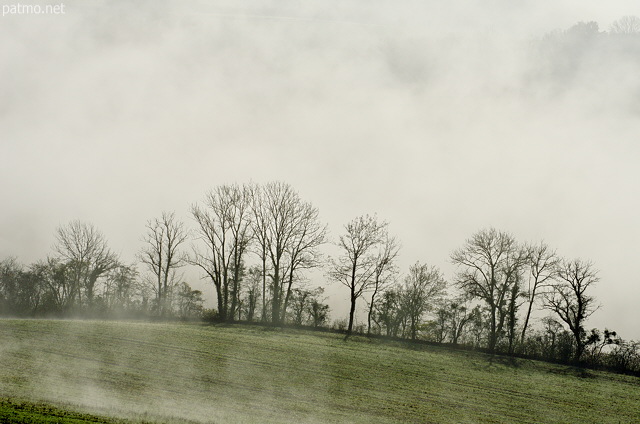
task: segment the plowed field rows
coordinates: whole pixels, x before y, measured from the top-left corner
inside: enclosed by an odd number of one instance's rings
[[[21,401],[42,402],[75,411],[138,421],[167,422],[272,423],[343,422],[355,423],[416,422],[575,423],[640,422],[640,379],[636,378],[524,360],[513,360],[431,346],[413,346],[354,338],[346,343],[336,334],[239,326],[211,326],[188,324],[158,324],[125,322],[0,320],[0,396]]]

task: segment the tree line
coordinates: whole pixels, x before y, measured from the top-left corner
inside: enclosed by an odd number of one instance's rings
[[[620,72],[633,73],[637,71],[640,42],[640,19],[636,16],[625,16],[612,23],[606,31],[602,31],[596,21],[579,22],[566,29],[552,31],[532,43],[529,52],[534,60],[535,65],[527,76],[533,88],[538,89],[537,83],[543,82],[551,83],[553,90],[549,93],[554,96],[560,95],[570,89],[577,82],[583,83],[591,78],[596,78],[603,83],[607,81],[618,83]]]
[[[288,184],[275,182],[267,184],[222,185],[210,190],[202,202],[190,206],[195,228],[190,230],[170,211],[147,221],[141,239],[143,246],[136,256],[136,262],[127,265],[109,248],[105,236],[92,224],[79,221],[73,221],[56,229],[52,256],[25,267],[12,257],[0,262],[0,313],[4,315],[33,316],[117,316],[198,317],[204,313],[202,292],[191,288],[184,278],[184,267],[196,267],[214,287],[217,309],[207,312],[208,316],[223,321],[256,320],[279,325],[288,321],[319,326],[327,323],[329,307],[323,303],[323,288],[310,288],[304,283],[304,271],[322,265],[320,246],[326,243],[327,227],[320,222],[318,209],[305,200]]]
[[[329,242],[327,226],[320,220],[319,210],[284,182],[273,182],[265,184],[232,184],[215,187],[189,209],[195,226],[191,231],[173,213],[165,212],[147,221],[135,263],[125,264],[108,246],[105,236],[91,224],[75,220],[56,229],[52,255],[26,267],[12,257],[0,261],[0,314],[7,316],[155,317],[260,322],[275,325],[293,324],[328,327],[330,307],[325,301],[323,287],[309,287],[308,274],[311,269],[321,269],[328,281],[342,284],[350,304],[348,317],[335,321],[332,326],[349,336],[355,333],[445,343],[559,361],[606,365],[626,370],[640,371],[640,344],[621,339],[615,331],[585,328],[587,319],[599,308],[590,290],[599,280],[598,271],[590,260],[564,258],[545,243],[519,243],[511,234],[491,228],[477,231],[449,256],[457,271],[450,282],[437,267],[416,261],[403,275],[397,264],[401,242],[389,232],[388,223],[366,214],[348,222],[335,243],[335,256],[323,257],[321,247]],[[216,309],[204,310],[202,291],[192,289],[184,277],[184,267],[193,266],[215,289]],[[537,327],[532,325],[534,313],[548,312]],[[358,317],[358,305],[365,307],[362,320]]]

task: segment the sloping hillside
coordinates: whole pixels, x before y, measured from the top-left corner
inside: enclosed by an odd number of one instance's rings
[[[346,342],[337,334],[238,326],[216,326],[119,322],[74,321],[0,320],[0,397],[46,403],[77,411],[138,421],[247,423],[354,422],[513,422],[636,422],[640,420],[640,379],[631,377],[524,360],[513,360],[431,346],[415,346],[356,338]]]

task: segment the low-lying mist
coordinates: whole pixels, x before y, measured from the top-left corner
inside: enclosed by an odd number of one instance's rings
[[[439,3],[431,1],[247,1],[202,2],[71,2],[60,16],[9,16],[1,19],[0,110],[3,199],[0,257],[17,255],[24,263],[47,257],[55,226],[75,218],[93,222],[105,232],[116,250],[133,261],[146,220],[164,210],[174,210],[188,222],[188,207],[214,185],[230,182],[282,180],[292,182],[304,197],[318,206],[335,238],[347,220],[364,213],[378,213],[403,242],[402,267],[419,260],[439,266],[453,279],[449,255],[475,231],[492,226],[512,233],[521,241],[544,239],[564,256],[591,259],[601,271],[601,283],[594,293],[603,306],[590,325],[615,327],[624,337],[637,338],[637,285],[633,285],[636,241],[640,236],[635,214],[639,205],[637,157],[640,72],[638,35],[614,34],[609,26],[625,15],[640,15],[636,2],[565,2],[548,6],[532,1],[514,3],[501,0]],[[328,290],[337,303],[347,298],[338,286]],[[187,277],[197,285],[200,276],[194,271]]]
[[[255,335],[256,340],[245,339],[246,335],[226,332],[215,336],[216,346],[212,345],[206,333],[194,326],[148,324],[127,322],[73,321],[39,321],[4,321],[0,355],[3,396],[50,403],[96,414],[155,422],[255,422],[258,416],[261,422],[321,422],[321,415],[297,406],[292,409],[290,418],[283,415],[282,410],[291,407],[291,402],[311,402],[293,391],[299,386],[285,384],[291,376],[284,374],[280,377],[271,367],[277,367],[280,360],[265,358],[265,364],[248,361],[243,349],[248,349],[265,336]],[[322,408],[321,395],[325,390],[309,379],[308,390],[312,392],[318,408]]]

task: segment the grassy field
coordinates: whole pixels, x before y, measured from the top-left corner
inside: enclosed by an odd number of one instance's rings
[[[59,417],[48,422],[131,422],[312,423],[342,422],[357,423],[431,422],[436,423],[486,422],[505,423],[531,422],[620,423],[640,422],[640,378],[524,360],[511,360],[473,352],[453,351],[438,346],[419,346],[355,338],[345,343],[337,334],[243,326],[209,326],[193,324],[162,324],[119,322],[76,321],[0,320],[0,416],[17,413]]]
[[[58,424],[62,423],[67,424],[95,423],[108,424],[127,424],[126,421],[116,419],[108,417],[101,417],[89,414],[80,413],[64,408],[51,406],[51,405],[26,401],[18,401],[14,399],[0,398],[0,423],[7,424]]]

